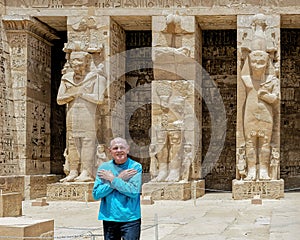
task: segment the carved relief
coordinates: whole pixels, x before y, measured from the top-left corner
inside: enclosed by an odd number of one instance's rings
[[[256,5],[265,6],[267,5],[276,7],[280,6],[282,7],[289,6],[289,2],[277,0],[262,0],[258,2],[251,0],[253,1],[230,0],[217,1],[213,0],[159,0],[161,1],[153,0],[123,0],[125,1],[117,0],[94,0],[90,5],[101,8],[178,8],[199,7],[203,7],[224,6],[232,8],[237,8]],[[6,5],[13,6],[21,6],[26,8],[33,7],[46,7],[50,5],[50,7],[74,7],[89,6],[89,0],[33,0],[32,2],[29,0],[17,0],[15,1],[10,1]]]
[[[245,180],[268,180],[272,179],[277,180],[279,176],[278,172],[279,152],[275,149],[279,149],[279,138],[278,140],[279,122],[280,84],[275,70],[274,63],[278,62],[277,43],[277,33],[272,27],[268,26],[267,17],[261,14],[256,14],[252,19],[251,29],[244,31],[243,40],[241,47],[241,56],[244,61],[241,71],[240,88],[239,94],[240,107],[244,110],[240,110],[242,120],[239,129],[239,136],[244,136],[238,140],[238,148],[245,146],[246,169],[242,171],[242,175],[246,175]]]
[[[202,65],[205,70],[202,76],[202,112],[201,120],[202,118],[202,159],[210,158],[213,159],[218,159],[215,163],[211,163],[206,166],[202,165],[205,176],[205,184],[208,189],[224,189],[231,190],[232,180],[236,174],[236,163],[231,159],[235,159],[236,153],[235,145],[236,137],[236,105],[237,99],[236,78],[237,69],[236,65],[237,61],[236,52],[236,30],[204,30],[202,33],[203,52],[202,61]],[[222,151],[219,157],[215,157],[215,151],[208,152],[212,134],[214,129],[212,125],[214,119],[218,122],[217,126],[224,126],[226,129],[226,137],[222,131],[216,133],[216,142],[214,148],[222,147]],[[223,117],[218,113],[222,111],[219,104],[215,103],[219,101],[220,94],[226,111],[226,117],[227,121],[225,122]],[[223,137],[225,137],[225,145],[222,144]]]

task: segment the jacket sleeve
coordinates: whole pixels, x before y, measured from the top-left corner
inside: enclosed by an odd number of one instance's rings
[[[138,197],[140,194],[141,187],[142,181],[142,168],[140,164],[135,167],[135,168],[137,171],[137,172],[132,178],[127,181],[122,180],[121,178],[115,177],[113,181],[111,183],[111,187],[115,188],[118,191],[128,197],[133,198]]]
[[[111,185],[108,181],[104,181],[100,178],[97,175],[94,184],[93,191],[92,195],[95,200],[99,200],[101,198],[105,197],[109,194],[114,190],[111,186]]]

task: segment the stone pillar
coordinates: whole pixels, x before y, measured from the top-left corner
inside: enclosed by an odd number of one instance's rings
[[[152,194],[153,199],[179,199],[184,200],[191,198],[191,182],[201,180],[201,141],[200,137],[201,131],[201,125],[198,118],[201,114],[200,89],[196,86],[200,83],[195,80],[201,81],[197,78],[197,72],[199,72],[200,46],[199,40],[200,30],[193,16],[183,16],[170,14],[166,16],[156,16],[152,17],[152,24],[153,48],[152,52],[154,72],[154,80],[152,83],[152,139],[150,147],[150,154],[151,158],[150,173],[152,178],[150,182],[143,185],[143,194],[146,195]],[[197,190],[204,192],[203,186]],[[158,191],[162,193],[171,192],[167,194],[157,194]]]
[[[18,151],[12,152],[6,163],[16,165],[11,171],[4,172],[4,175],[25,174],[46,174],[50,173],[50,128],[51,68],[51,41],[58,37],[46,26],[32,18],[25,16],[4,16],[3,21],[4,27],[6,31],[7,42],[9,47],[10,59],[10,76],[7,75],[7,81],[11,81],[12,93],[9,98],[12,102],[13,108],[10,113],[14,116],[15,122],[11,122],[15,126],[11,126],[17,133],[16,139],[11,142],[11,148],[16,147]]]
[[[237,123],[236,178],[233,182],[233,199],[239,199],[250,198],[255,195],[259,195],[263,198],[278,198],[283,197],[283,181],[280,177],[280,82],[280,15],[268,15],[258,14],[252,16],[248,15],[246,16],[242,15],[238,16],[238,69],[237,92]]]

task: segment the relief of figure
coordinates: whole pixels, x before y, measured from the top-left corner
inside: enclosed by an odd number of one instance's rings
[[[96,151],[95,166],[98,170],[98,168],[102,163],[107,161],[108,159],[105,151],[105,147],[104,144],[99,144],[97,147]]]
[[[106,89],[106,79],[103,75],[102,69],[103,65],[100,64],[97,68],[92,60],[92,55],[86,52],[80,51],[70,53],[70,58],[66,65],[70,67],[69,69],[63,68],[64,75],[62,77],[58,93],[57,100],[58,104],[61,105],[67,104],[67,114],[66,118],[67,134],[67,156],[69,167],[69,173],[61,182],[77,181],[79,182],[94,181],[93,172],[95,157],[97,140],[96,137],[96,120],[95,118],[97,105],[103,102],[105,87]]]
[[[182,165],[181,176],[182,182],[188,182],[190,179],[190,175],[193,158],[192,145],[190,143],[186,143],[184,146],[184,151]]]
[[[157,94],[159,98],[161,111],[160,118],[160,126],[156,128],[155,134],[156,144],[155,149],[157,153],[156,156],[158,169],[158,173],[156,177],[151,180],[154,182],[178,182],[181,178],[182,144],[182,140],[183,136],[182,132],[183,128],[183,120],[181,119],[183,115],[182,110],[184,107],[184,98],[174,97],[170,100],[172,93],[172,88],[166,85],[162,85],[156,88]]]
[[[280,156],[279,149],[275,148],[272,148],[271,155],[271,160],[270,164],[271,170],[271,179],[274,180],[278,180],[280,176],[279,177],[280,173],[280,168],[279,170],[280,166],[279,161]]]
[[[240,147],[237,152],[237,164],[238,178],[240,178],[242,181],[247,175],[247,169],[246,156],[245,145],[244,145]]]
[[[246,150],[247,174],[245,180],[270,180],[270,157],[274,125],[274,114],[278,112],[280,96],[280,89],[279,80],[275,75],[273,61],[271,57],[273,53],[270,52],[269,44],[265,35],[265,30],[266,24],[264,16],[260,14],[255,16],[253,22],[255,26],[255,30],[251,44],[249,49],[250,51],[243,67],[241,74],[242,83],[244,84],[246,97],[243,108],[243,127]]]
[[[158,168],[159,170],[158,160],[156,154],[157,150],[156,149],[156,144],[150,144],[149,149],[149,153],[151,161],[150,162],[150,175],[151,179],[152,179],[158,176]]]

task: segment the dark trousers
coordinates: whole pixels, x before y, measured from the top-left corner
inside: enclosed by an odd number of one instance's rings
[[[121,222],[103,221],[104,235],[104,239],[107,240],[121,240],[122,237],[122,240],[138,240],[140,239],[141,225],[141,219],[140,219],[129,222]]]

